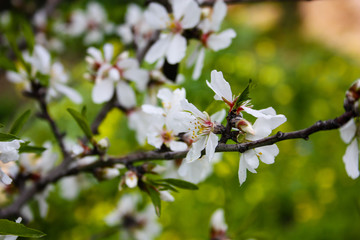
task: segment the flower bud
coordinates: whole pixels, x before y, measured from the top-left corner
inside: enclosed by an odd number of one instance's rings
[[[242,131],[248,133],[252,134],[253,136],[255,133],[255,132],[253,128],[251,123],[248,121],[244,119],[241,119],[235,122],[236,129],[237,128]]]
[[[344,107],[346,111],[350,111],[352,110],[355,103],[356,102],[360,99],[360,79],[359,79],[355,81],[347,91],[346,93],[346,97],[344,103]]]
[[[136,187],[138,182],[138,178],[135,172],[133,171],[127,171],[125,175],[125,181],[126,185],[130,188],[134,188]]]
[[[100,151],[105,152],[106,152],[110,145],[109,139],[106,137],[97,142],[97,146]]]
[[[160,196],[161,200],[168,202],[172,202],[176,199],[167,191],[160,191]]]

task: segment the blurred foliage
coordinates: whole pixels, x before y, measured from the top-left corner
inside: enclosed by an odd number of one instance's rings
[[[353,180],[347,176],[342,159],[345,149],[337,130],[313,134],[308,141],[294,140],[278,143],[280,152],[274,165],[260,164],[257,174],[248,173],[248,178],[243,186],[239,186],[237,174],[239,153],[226,153],[221,161],[214,166],[214,174],[201,184],[198,191],[181,191],[175,194],[176,202],[164,204],[160,221],[163,226],[163,234],[157,239],[207,239],[209,235],[209,219],[214,210],[220,207],[225,208],[225,217],[229,227],[229,234],[232,239],[355,239],[360,238],[360,198],[358,192],[360,180]],[[288,121],[278,130],[289,131],[305,128],[319,120],[331,119],[343,113],[342,103],[346,89],[360,74],[359,61],[324,47],[322,43],[307,40],[300,32],[301,21],[296,15],[296,5],[273,4],[253,4],[231,7],[223,29],[231,27],[237,31],[237,37],[228,49],[215,53],[208,51],[202,76],[198,81],[191,81],[191,73],[182,63],[181,70],[188,80],[182,85],[187,91],[188,100],[203,110],[213,101],[213,92],[204,84],[213,69],[223,72],[226,80],[230,82],[234,93],[239,93],[246,87],[249,79],[253,80],[254,86],[250,93],[254,107],[260,109],[273,106],[278,113],[286,114]],[[118,179],[96,183],[94,187],[84,190],[75,202],[62,199],[57,190],[51,193],[49,199],[50,208],[47,219],[38,218],[29,226],[47,233],[48,239],[96,239],[90,237],[108,232],[103,219],[115,206],[122,193],[117,190]],[[134,132],[127,129],[126,115],[114,109],[101,125],[99,138],[107,135],[111,141],[110,154],[124,154],[141,149],[136,143]],[[93,119],[101,106],[92,103],[90,98],[91,84],[83,80],[85,48],[74,41],[61,58],[65,66],[71,67],[71,74],[84,98],[88,111],[88,119]],[[7,84],[1,86],[0,113],[2,124],[7,122],[17,114],[35,103],[26,101]],[[76,108],[68,99],[50,105],[50,110],[62,130],[66,130],[70,138],[81,136],[81,132],[67,111],[68,107]],[[25,127],[25,134],[37,144],[53,138],[46,123],[33,119]],[[106,0],[102,2],[108,11],[111,20],[119,24],[123,19],[126,1],[122,2]],[[277,18],[264,24],[256,24],[247,19],[248,13],[262,15],[264,11],[274,11]],[[66,12],[76,7],[85,5],[86,1],[77,1],[69,6],[65,0],[59,7]],[[102,239],[118,239],[117,234]]]

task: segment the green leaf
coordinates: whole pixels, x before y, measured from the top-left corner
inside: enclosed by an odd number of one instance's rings
[[[250,88],[252,84],[252,80],[250,78],[248,85],[241,94],[239,94],[236,102],[233,109],[236,109],[241,106],[241,104],[245,101],[250,99],[249,95],[250,91]]]
[[[22,26],[21,26],[25,39],[27,43],[27,44],[30,54],[32,54],[35,43],[35,39],[33,31],[30,24],[24,20],[22,22]]]
[[[168,178],[169,179],[164,179],[156,180],[162,182],[166,182],[176,187],[184,189],[193,190],[198,190],[198,186],[192,183],[182,180],[178,179]]]
[[[7,70],[14,71],[16,72],[17,70],[16,66],[13,61],[12,61],[7,57],[2,54],[0,56],[0,68]]]
[[[18,137],[12,134],[2,133],[0,133],[0,141],[9,141],[17,139],[19,139]]]
[[[46,234],[38,230],[37,230],[30,228],[27,227],[22,224],[10,221],[6,219],[0,219],[0,235],[13,235],[23,237],[39,238],[45,236]]]
[[[37,78],[41,85],[42,85],[46,87],[49,85],[49,77],[50,79],[49,75],[40,73],[41,72],[37,72],[36,75],[36,80]]]
[[[14,134],[14,135],[18,134],[21,129],[24,125],[30,116],[31,112],[30,110],[26,110],[17,120],[16,119],[12,126],[10,130],[10,134]]]
[[[19,153],[31,153],[40,154],[46,150],[46,148],[42,147],[34,146],[30,146],[26,144],[22,143],[20,146],[19,151]]]
[[[82,130],[88,139],[91,140],[93,136],[91,129],[87,120],[82,114],[75,110],[70,108],[67,108],[68,111],[76,121],[79,126]]]
[[[176,192],[178,192],[178,190],[169,184],[165,183],[155,182],[156,181],[151,181],[152,184],[158,186],[162,187],[162,190],[170,190]]]
[[[82,107],[81,114],[82,116],[86,117],[87,109],[85,105]]]
[[[160,217],[161,213],[161,204],[160,193],[153,188],[152,186],[148,185],[147,184],[147,189],[146,187],[147,192],[151,199],[155,209],[157,216]]]

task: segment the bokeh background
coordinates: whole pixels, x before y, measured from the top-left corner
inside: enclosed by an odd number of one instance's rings
[[[201,78],[197,81],[191,80],[191,71],[181,64],[181,73],[185,74],[186,80],[183,86],[187,91],[188,100],[203,110],[213,101],[213,92],[206,87],[205,80],[210,78],[211,69],[222,71],[226,80],[230,82],[234,92],[242,92],[250,78],[255,83],[250,94],[254,108],[259,109],[271,106],[289,119],[279,130],[290,131],[305,128],[319,120],[331,119],[343,113],[342,105],[345,91],[353,81],[360,77],[360,5],[358,0],[315,0],[296,3],[254,3],[231,5],[222,29],[233,28],[238,33],[230,47],[217,53],[207,52],[205,64]],[[176,201],[172,203],[163,203],[163,213],[159,220],[163,226],[163,233],[158,239],[166,240],[189,239],[209,239],[209,219],[214,210],[224,207],[226,220],[229,226],[228,232],[231,239],[360,239],[360,181],[347,176],[342,159],[346,146],[341,140],[337,130],[313,134],[309,140],[291,140],[278,143],[280,152],[273,165],[260,164],[257,175],[249,173],[246,182],[240,188],[237,175],[239,153],[226,153],[220,162],[215,165],[213,173],[207,180],[199,184],[199,190],[193,192],[184,190],[174,194]],[[103,219],[115,207],[119,196],[131,190],[118,191],[118,179],[100,182],[92,178],[93,186],[83,191],[75,201],[66,201],[59,196],[58,187],[50,194],[49,201],[50,208],[47,219],[37,218],[30,226],[48,233],[46,239],[93,239],[100,234],[102,239],[119,239],[116,234],[106,234],[107,228]],[[79,41],[68,39],[66,51],[57,56],[71,73],[71,79],[84,98],[90,120],[102,106],[92,104],[90,96],[92,85],[82,77],[86,67],[84,60],[86,49]],[[137,145],[134,132],[128,129],[126,116],[118,110],[113,110],[101,126],[99,137],[108,136],[111,143],[109,153],[119,155],[136,151],[144,148]],[[37,109],[35,103],[23,97],[16,87],[8,83],[1,71],[0,88],[0,122],[7,124],[27,108]],[[82,135],[65,109],[69,107],[79,108],[66,99],[50,104],[50,110],[62,130],[67,131],[72,138]],[[27,124],[21,135],[40,145],[46,140],[53,138],[46,123],[33,117]],[[134,1],[115,1],[105,0],[100,2],[106,8],[110,21],[122,24],[127,4]],[[17,8],[7,3],[0,3],[1,8],[28,14],[37,9],[43,2],[17,0],[21,3]],[[57,11],[69,12],[74,8],[86,6],[87,1],[61,1]],[[124,47],[116,36],[106,39],[117,45],[120,50]],[[136,1],[141,5],[145,1]]]

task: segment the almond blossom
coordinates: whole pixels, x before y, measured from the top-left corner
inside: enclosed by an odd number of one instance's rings
[[[30,91],[30,82],[33,81],[40,83],[39,76],[37,75],[43,75],[47,76],[49,80],[48,84],[45,98],[48,103],[62,95],[66,96],[75,103],[79,104],[82,102],[82,98],[80,94],[76,91],[66,85],[68,81],[68,76],[65,72],[63,66],[60,62],[56,62],[51,65],[51,58],[50,54],[43,46],[39,45],[35,45],[32,56],[27,53],[22,54],[24,59],[31,67],[31,72],[27,73],[23,67],[19,67],[18,72],[8,71],[7,76],[8,80],[14,83],[19,83],[24,85],[26,90]]]
[[[203,66],[205,57],[205,50],[210,49],[214,51],[218,51],[227,48],[231,43],[232,39],[236,37],[236,32],[232,29],[228,29],[223,31],[219,33],[220,26],[223,20],[226,15],[227,10],[227,6],[223,0],[217,0],[214,5],[212,14],[209,15],[203,20],[199,23],[198,27],[201,31],[200,42],[196,46],[194,51],[188,61],[187,66],[189,67],[195,64],[193,75],[192,74],[193,79],[199,79]]]
[[[92,92],[92,98],[95,103],[102,103],[110,100],[116,91],[116,96],[119,103],[125,108],[130,109],[136,105],[136,97],[134,91],[128,82],[130,81],[135,82],[136,86],[139,91],[145,91],[149,76],[147,71],[139,68],[139,64],[137,60],[129,57],[127,51],[119,55],[114,62],[112,61],[113,57],[113,45],[109,44],[105,44],[103,48],[104,49],[103,53],[99,50],[92,47],[87,50],[89,55],[86,59],[90,66],[90,76],[87,77],[93,79],[95,82]]]
[[[185,37],[181,35],[185,29],[189,29],[194,27],[199,23],[201,12],[201,10],[198,5],[194,0],[181,0],[183,1],[172,0],[170,3],[174,14],[169,15],[165,7],[157,3],[150,3],[148,8],[145,12],[145,17],[148,23],[156,30],[162,30],[159,38],[150,48],[145,57],[145,61],[152,63],[164,57],[165,57],[170,64],[174,64],[178,63],[183,59],[185,55],[187,42]]]
[[[19,159],[19,151],[21,140],[11,140],[13,141],[4,142],[0,142],[0,161],[5,164]],[[0,181],[7,185],[11,183],[12,179],[0,168]]]
[[[148,42],[152,35],[154,31],[146,20],[143,13],[142,9],[138,5],[134,4],[129,4],[125,17],[125,23],[116,28],[117,33],[122,39],[125,44],[129,44],[134,42],[138,51],[142,51]]]
[[[191,146],[187,155],[185,159],[189,162],[195,161],[201,157],[201,153],[205,148],[205,156],[208,161],[211,161],[213,158],[215,153],[215,149],[218,144],[218,136],[214,133],[216,124],[215,119],[217,120],[223,118],[226,112],[222,111],[209,117],[208,113],[199,111],[194,105],[190,103],[185,99],[181,103],[183,110],[188,112],[191,114],[191,118],[189,122],[188,129],[187,133],[185,134],[191,143]]]
[[[114,27],[113,23],[109,22],[107,18],[107,14],[104,8],[99,3],[95,2],[91,2],[86,5],[86,10],[77,9],[71,13],[68,23],[64,23],[60,22],[56,23],[55,28],[56,31],[71,36],[77,37],[84,34],[84,38],[83,40],[84,44],[88,45],[102,42],[105,34],[108,34],[113,32]]]
[[[228,239],[226,236],[226,231],[227,233],[228,226],[225,221],[224,212],[224,210],[220,208],[221,209],[218,209],[212,214],[210,222],[211,228],[211,239],[215,239],[224,240]]]
[[[240,185],[244,183],[246,179],[247,174],[247,170],[253,173],[257,173],[255,169],[259,166],[259,159],[266,164],[270,164],[274,163],[275,158],[278,154],[279,150],[276,144],[260,147],[253,149],[248,150],[241,154],[240,159],[238,175],[239,179]],[[269,107],[269,108],[257,111],[262,114],[263,117],[259,117],[254,123],[253,128],[254,134],[249,133],[245,133],[245,140],[254,141],[264,138],[271,134],[272,130],[276,128],[286,121],[286,117],[280,113],[278,116],[273,108]]]
[[[359,170],[359,149],[357,137],[358,126],[356,123],[354,118],[350,119],[345,125],[340,128],[340,135],[343,141],[347,144],[349,144],[343,157],[343,159],[345,166],[346,171],[349,176],[353,179],[354,179],[358,178],[360,173]]]
[[[141,201],[140,195],[132,195],[128,194],[123,196],[122,197],[117,204],[117,208],[112,212],[105,218],[105,222],[110,226],[115,226],[119,224],[122,226],[124,231],[121,231],[121,239],[126,239],[147,240],[154,239],[161,231],[161,226],[157,222],[157,217],[154,210],[152,206],[148,205],[143,209],[138,211],[138,206]],[[132,224],[125,224],[130,222]]]

